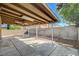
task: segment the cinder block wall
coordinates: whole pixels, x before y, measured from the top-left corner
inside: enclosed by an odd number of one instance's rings
[[[73,26],[68,26],[64,27],[54,27],[53,30],[53,36],[59,38],[73,40],[78,40],[78,31],[77,27]],[[6,36],[17,35],[22,35],[28,30],[23,28],[19,30],[7,30],[3,29],[2,32],[2,36]],[[46,37],[51,37],[52,35],[51,36],[52,32],[52,29],[50,28],[38,28],[38,34],[40,37],[40,35],[45,37],[48,36]],[[36,32],[36,29],[34,28],[30,29],[29,28],[30,37],[32,33],[34,36]]]
[[[38,28],[38,35],[41,36],[46,36],[44,37],[48,36],[51,36],[52,32],[51,33],[51,28]],[[35,35],[36,31],[36,30],[37,29],[33,28],[29,30],[30,36],[33,32]]]
[[[78,32],[77,27],[73,26],[68,26],[64,27],[54,28],[53,31],[54,37],[57,37],[65,39],[74,40],[78,40]]]
[[[54,27],[53,30],[53,36],[59,38],[72,40],[78,40],[78,32],[77,27],[73,26],[67,26],[63,27]],[[38,35],[45,36],[47,36],[51,37],[52,35],[51,36],[52,32],[51,30],[53,29],[50,28],[38,28]],[[29,30],[31,35],[31,33],[33,33],[37,32],[35,30],[37,29],[33,28]]]

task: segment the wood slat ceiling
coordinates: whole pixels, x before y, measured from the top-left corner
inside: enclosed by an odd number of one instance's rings
[[[24,26],[32,25],[41,24],[45,24],[55,22],[57,21],[56,17],[54,15],[48,7],[47,4],[37,3],[3,3],[1,4],[0,5],[0,9],[1,7],[0,11],[1,19],[2,19],[2,23],[11,24],[26,25]],[[21,18],[24,16],[28,17],[25,19]],[[31,21],[32,20],[34,21]]]

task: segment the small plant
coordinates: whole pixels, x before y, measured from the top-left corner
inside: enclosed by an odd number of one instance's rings
[[[17,25],[9,25],[8,30],[12,30],[21,29],[21,26]]]

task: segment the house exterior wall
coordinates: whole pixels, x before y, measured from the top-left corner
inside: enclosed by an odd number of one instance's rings
[[[23,29],[25,28],[21,28],[21,29],[12,30],[2,29],[2,33],[1,36],[4,37],[17,35],[23,35],[24,33],[24,32],[28,31]]]

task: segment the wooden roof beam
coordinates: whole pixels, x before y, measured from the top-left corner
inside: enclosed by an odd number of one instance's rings
[[[21,14],[29,17],[34,19],[45,23],[45,22],[48,23],[48,22],[38,17],[37,17],[34,15],[24,10],[22,10],[22,9],[11,4],[1,4],[2,6],[9,9]]]
[[[16,19],[18,18],[15,18],[8,16],[1,14],[0,15],[1,15],[5,17],[12,18],[8,20],[10,21],[12,19],[16,20],[21,22],[21,20],[22,20],[22,22],[25,20],[20,19],[18,20]],[[6,19],[5,21],[7,22]],[[30,21],[29,23],[31,23]],[[27,22],[27,21],[26,20],[26,22]]]
[[[4,14],[0,14],[4,16],[4,17],[8,17],[16,20],[18,19],[18,21],[21,21],[25,23],[25,22],[29,24],[31,24],[32,22],[26,20],[20,19],[17,18],[7,14],[8,15]],[[38,22],[39,21],[36,21],[34,22],[32,23],[38,23]],[[39,23],[43,23],[44,22],[39,22]]]
[[[49,15],[48,11],[44,5],[40,3],[37,3],[33,4],[32,2],[32,6],[33,5],[43,13],[48,17],[50,18],[46,18],[51,22],[51,19],[52,19]],[[53,23],[55,21],[53,20],[52,20]],[[52,17],[53,17],[53,16],[52,15]]]
[[[16,6],[25,10],[35,15],[35,16],[42,18],[43,20],[50,22],[50,21],[45,18],[45,17],[47,17],[47,16],[45,16],[45,14],[42,13],[39,9],[36,9],[33,5],[28,3],[27,4],[23,3],[22,4],[16,3],[12,5],[18,6]],[[26,5],[27,5],[27,6]],[[41,14],[40,13],[41,13]],[[43,16],[42,16],[43,15]],[[45,16],[45,17],[44,17]]]
[[[18,19],[20,21],[21,20],[25,20],[27,22],[28,23],[32,23],[32,21],[27,21],[29,20],[22,19],[19,17],[14,16],[16,15],[9,14],[5,12],[1,12],[0,14],[5,15],[6,17],[15,18],[13,19]],[[9,16],[7,16],[7,15],[8,15]]]

